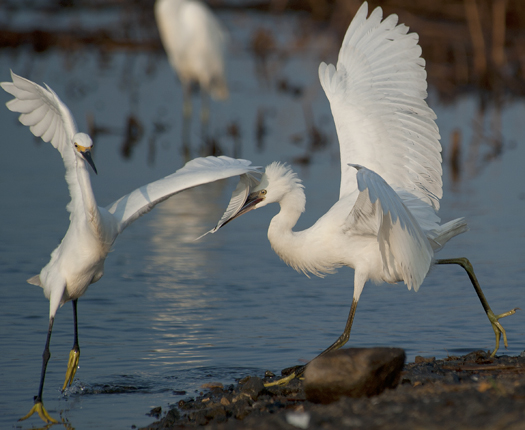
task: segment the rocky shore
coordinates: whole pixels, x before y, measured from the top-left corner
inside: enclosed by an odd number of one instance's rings
[[[189,399],[179,402],[178,407],[166,412],[157,407],[150,413],[160,419],[144,429],[184,429],[188,428],[265,430],[288,429],[309,429],[338,430],[343,428],[376,429],[525,429],[525,352],[516,357],[502,355],[492,358],[484,351],[476,351],[461,357],[450,356],[443,359],[416,357],[415,362],[406,364],[399,373],[394,388],[386,387],[379,395],[350,397],[344,396],[327,404],[311,402],[303,380],[294,379],[285,385],[265,387],[264,383],[277,378],[267,375],[263,378],[252,376],[242,379],[236,385],[208,384],[203,387],[204,394],[194,399]]]

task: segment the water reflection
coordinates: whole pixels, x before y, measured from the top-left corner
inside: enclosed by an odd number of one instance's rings
[[[195,246],[195,239],[199,237],[208,226],[213,224],[217,214],[221,211],[217,198],[221,196],[228,183],[231,187],[232,182],[226,181],[220,181],[188,190],[171,198],[162,204],[150,224],[152,235],[150,239],[155,253],[150,269],[152,273],[161,270],[169,270],[170,275],[175,277],[174,280],[192,278],[196,270],[206,264],[207,259],[203,248]]]
[[[210,331],[207,322],[216,317],[214,311],[218,305],[216,296],[207,292],[209,286],[202,282],[206,276],[207,268],[213,260],[205,244],[194,242],[202,234],[220,217],[221,209],[217,199],[232,181],[222,181],[189,190],[174,197],[163,203],[149,224],[151,235],[150,240],[152,252],[145,269],[156,281],[148,287],[148,298],[163,305],[151,314],[151,328],[160,334],[156,341],[158,345],[150,356],[158,365],[177,361],[191,366],[201,365],[210,360],[209,354],[198,351],[214,342],[214,333]]]

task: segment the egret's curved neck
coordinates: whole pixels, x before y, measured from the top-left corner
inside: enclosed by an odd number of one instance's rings
[[[280,200],[280,204],[281,210],[271,221],[268,231],[268,238],[275,252],[289,265],[291,254],[295,254],[294,250],[297,246],[298,237],[292,229],[296,224],[301,214],[305,209],[305,197],[303,187],[296,186]]]
[[[76,165],[77,176],[81,194],[83,207],[87,221],[98,226],[100,219],[100,215],[94,194],[92,189],[88,167],[84,161],[77,158]]]

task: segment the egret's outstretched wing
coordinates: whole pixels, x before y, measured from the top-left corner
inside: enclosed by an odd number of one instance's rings
[[[425,66],[418,43],[418,35],[414,33],[407,34],[409,28],[402,24],[397,25],[398,15],[390,15],[382,21],[382,10],[378,6],[367,19],[368,3],[364,2],[347,30],[338,58],[337,67],[323,63],[319,67],[320,81],[330,102],[340,144],[341,156],[341,180],[340,197],[354,191],[357,186],[355,175],[348,163],[355,163],[365,166],[379,174],[394,190],[403,189],[420,198],[437,210],[442,196],[441,160],[438,128],[435,123],[435,115],[425,102],[427,88]]]
[[[355,165],[349,167],[358,169],[356,177],[359,191],[359,195],[355,204],[346,221],[346,227],[349,231],[378,236],[377,237],[383,261],[384,271],[389,273],[391,277],[404,280],[409,289],[413,288],[417,291],[429,270],[433,256],[433,252],[428,240],[410,211],[406,208],[401,199],[393,189],[376,173],[362,166]]]
[[[252,166],[250,161],[223,156],[217,157],[196,158],[174,173],[164,178],[139,188],[105,208],[116,218],[119,233],[135,220],[149,211],[157,204],[175,194],[190,188],[234,176],[260,172],[260,167]]]
[[[12,82],[0,82],[1,87],[15,97],[5,104],[11,111],[21,113],[19,117],[20,122],[29,127],[32,133],[46,142],[50,142],[61,153],[66,169],[66,178],[72,199],[80,197],[75,167],[75,155],[72,140],[77,131],[75,122],[68,108],[59,98],[53,90],[46,85],[46,89],[31,81],[17,75],[11,71]]]
[[[232,193],[232,196],[226,210],[217,224],[214,228],[200,236],[196,240],[200,239],[210,233],[214,233],[231,220],[236,217],[236,216],[242,208],[246,201],[250,192],[255,186],[259,184],[262,172],[250,172],[240,176],[239,182],[236,188]],[[254,177],[255,173],[258,177]]]

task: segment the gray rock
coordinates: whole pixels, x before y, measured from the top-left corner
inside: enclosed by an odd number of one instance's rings
[[[405,351],[398,348],[350,348],[332,352],[317,358],[308,364],[304,374],[304,389],[307,400],[317,403],[329,404],[344,396],[353,397],[369,397],[380,394],[387,388],[395,388],[399,382],[405,359]]]

